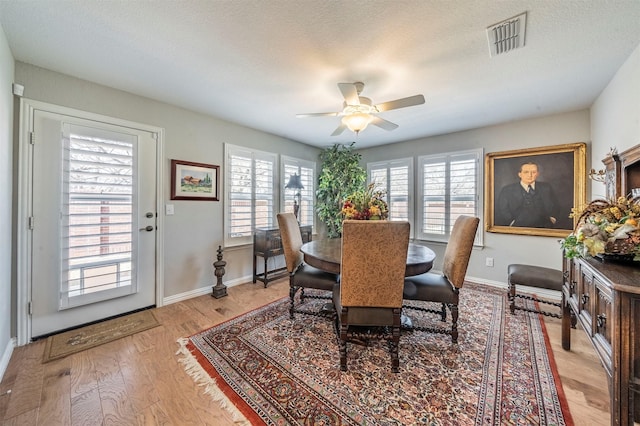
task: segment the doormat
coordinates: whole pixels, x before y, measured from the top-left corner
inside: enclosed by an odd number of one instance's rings
[[[337,338],[330,319],[296,314],[294,321],[290,319],[288,297],[280,300],[179,341],[179,354],[188,374],[210,394],[232,413],[238,424],[251,425],[461,425],[546,425],[569,426],[573,423],[555,364],[543,321],[538,314],[520,312],[510,315],[504,291],[468,284],[460,291],[459,344],[451,344],[451,336],[417,331],[403,331],[400,342],[400,373],[392,373],[388,348],[383,342],[371,341],[368,347],[348,343],[347,361],[348,371],[340,371]],[[416,325],[450,328],[450,321],[442,323],[438,315],[407,310]],[[306,300],[307,308],[321,309],[322,301]],[[533,302],[527,300],[527,307],[534,308]]]
[[[75,353],[88,349],[159,326],[160,324],[150,309],[138,312],[54,335],[47,338],[44,354],[43,363],[62,358]]]

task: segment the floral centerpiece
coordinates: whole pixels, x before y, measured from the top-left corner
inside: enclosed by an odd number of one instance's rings
[[[388,205],[384,199],[386,192],[382,190],[376,190],[375,186],[372,182],[366,189],[357,191],[351,194],[345,199],[341,212],[344,219],[367,220],[386,220],[388,217]]]
[[[640,220],[640,198],[621,197],[616,200],[594,200],[581,210],[573,208],[570,217],[577,217],[577,224],[575,230],[561,242],[565,257],[570,258],[590,256],[611,256],[628,260],[640,261],[640,228],[638,224]]]

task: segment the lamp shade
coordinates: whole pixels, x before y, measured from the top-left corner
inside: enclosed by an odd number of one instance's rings
[[[286,189],[304,189],[304,187],[302,184],[300,175],[296,174],[292,174],[288,182],[285,186]]]
[[[356,133],[356,134],[365,129],[368,125],[374,118],[369,114],[361,112],[355,112],[357,113],[350,114],[346,116],[342,119],[342,123],[348,127],[352,131]]]

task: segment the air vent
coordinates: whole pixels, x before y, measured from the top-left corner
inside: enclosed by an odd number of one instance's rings
[[[525,46],[526,20],[526,12],[521,14],[493,25],[487,28],[487,34],[489,43],[490,55],[491,57],[506,53],[510,51]]]

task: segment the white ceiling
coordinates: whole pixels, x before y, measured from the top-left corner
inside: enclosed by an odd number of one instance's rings
[[[475,0],[354,0],[348,1],[306,0],[190,0],[184,1],[0,0],[0,21],[15,59],[31,64],[179,106],[319,147],[356,140],[360,148],[474,128],[523,118],[588,108],[640,41],[640,0]],[[424,105],[383,112],[380,116],[401,126],[390,133],[372,125],[358,136],[348,131],[337,137],[329,136],[339,124],[339,117],[295,118],[296,113],[340,111],[343,100],[336,83],[364,81],[364,95],[379,103],[422,93],[427,100]],[[492,58],[489,54],[486,27],[527,11],[526,47]]]

